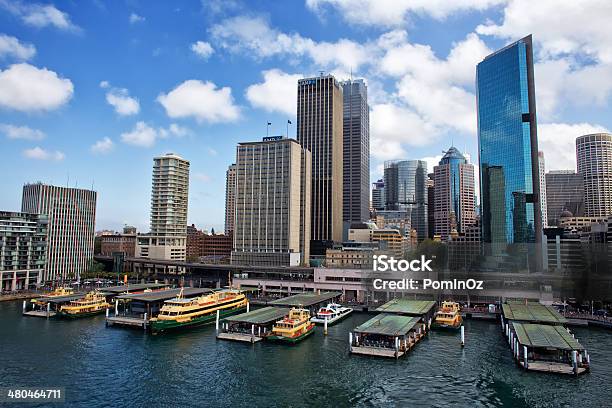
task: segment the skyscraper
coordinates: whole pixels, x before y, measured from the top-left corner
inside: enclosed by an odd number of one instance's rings
[[[54,186],[37,183],[23,186],[22,207],[22,212],[47,215],[48,219],[47,232],[47,251],[46,255],[47,263],[43,281],[62,281],[70,279],[79,279],[81,274],[88,269],[93,258],[97,193],[90,190]]]
[[[545,173],[545,163],[544,154],[542,151],[538,151],[539,175],[540,199],[540,208],[542,220],[542,228],[548,227],[547,195]]]
[[[372,208],[379,211],[385,209],[384,180],[380,179],[372,184]]]
[[[226,179],[225,202],[225,233],[228,234],[234,230],[235,214],[235,198],[236,168],[236,164],[231,164],[226,172]]]
[[[187,215],[188,207],[189,170],[190,162],[173,153],[168,154],[154,158],[152,182],[150,233],[138,236],[137,257],[156,259],[175,260],[184,261],[186,257]]]
[[[397,210],[410,212],[411,228],[416,229],[419,240],[424,239],[428,236],[428,207],[427,183],[428,175],[426,162],[421,160],[396,160],[392,161],[386,161],[384,165],[384,175],[386,210]]]
[[[511,243],[541,242],[542,225],[540,207],[539,174],[533,61],[531,36],[528,36],[488,56],[477,65],[477,76],[476,81],[479,151],[482,209],[482,233],[484,242]],[[503,206],[493,204],[500,199],[491,195],[503,194]],[[495,190],[503,187],[502,191]]]
[[[474,184],[474,167],[461,153],[457,148],[451,147],[440,160],[439,165],[434,167],[434,208],[429,210],[434,212],[435,233],[445,240],[449,238],[451,231],[455,230],[459,233],[465,232],[467,228],[476,222]]]
[[[326,249],[332,246],[333,241],[341,241],[342,237],[343,202],[343,98],[342,89],[334,77],[330,75],[304,79],[298,81],[297,135],[299,143],[312,153],[312,170],[311,251],[312,255],[324,255]]]
[[[602,133],[581,136],[576,139],[577,169],[579,174],[582,176],[584,185],[584,196],[585,216],[590,217],[604,217],[612,215],[612,134]]]
[[[567,210],[577,217],[584,216],[584,196],[583,179],[581,175],[572,170],[560,170],[558,171],[551,171],[545,175],[546,184],[548,224],[550,226],[559,226],[559,219],[562,212]]]
[[[367,100],[367,88],[363,79],[345,81],[341,83],[343,90],[343,220],[348,231],[348,225],[354,222],[362,222],[369,220],[369,157],[370,153],[369,132],[369,108]]]
[[[307,265],[309,261],[311,206],[311,153],[292,139],[287,139],[280,137],[267,137],[261,142],[240,143],[237,148],[236,169],[236,211],[234,237],[234,249],[231,256],[233,264],[248,265],[293,266],[303,264]]]

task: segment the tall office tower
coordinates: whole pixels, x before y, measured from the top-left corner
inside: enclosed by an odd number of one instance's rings
[[[369,220],[369,158],[370,154],[369,131],[369,108],[367,100],[367,87],[363,79],[345,81],[341,83],[343,90],[343,220],[345,224],[344,230],[348,231],[348,226],[354,222],[363,222]]]
[[[225,202],[225,233],[228,234],[234,230],[235,212],[235,202],[236,166],[235,164],[231,164],[226,172],[226,179]]]
[[[421,160],[397,160],[393,161],[386,161],[384,165],[384,176],[386,209],[406,211],[410,213],[411,227],[417,231],[417,235],[419,240],[425,239],[428,235],[428,210],[427,181],[428,175],[426,162]]]
[[[236,214],[234,236],[234,249],[231,256],[232,263],[242,265],[287,266],[308,265],[310,248],[311,196],[311,153],[294,140],[278,137],[265,137],[261,142],[240,143],[237,148],[236,169]]]
[[[434,173],[429,173],[426,184],[427,188],[427,192],[428,214],[428,238],[433,239],[435,234],[435,221],[434,217],[435,201],[435,190]]]
[[[150,233],[138,237],[137,257],[156,259],[185,261],[186,257],[187,216],[188,206],[189,171],[190,162],[173,153],[168,154],[154,158],[152,184]]]
[[[298,80],[297,123],[297,132],[298,142],[306,149],[312,153],[311,248],[311,254],[320,256],[324,255],[326,249],[332,247],[334,241],[341,241],[342,237],[343,202],[343,97],[342,88],[333,76],[329,75],[312,78]]]
[[[572,170],[549,171],[545,176],[545,180],[547,196],[547,204],[548,226],[559,226],[559,220],[561,213],[565,210],[570,211],[574,216],[579,217],[584,216],[584,196],[583,179],[581,175]]]
[[[481,214],[483,241],[505,244],[518,243],[541,242],[542,226],[540,207],[539,175],[532,42],[532,36],[528,36],[488,56],[478,64],[476,81],[479,152],[481,188]],[[496,203],[503,192],[503,203]],[[494,190],[503,187],[502,192]]]
[[[378,211],[385,210],[384,180],[380,179],[372,184],[372,206],[373,210]]]
[[[0,292],[9,291],[35,289],[41,285],[46,262],[48,217],[47,215],[0,211]]]
[[[464,233],[470,225],[474,225],[476,221],[475,202],[474,167],[461,153],[457,148],[451,147],[440,160],[439,165],[434,167],[434,208],[429,210],[434,212],[435,234],[446,240],[450,238],[451,232]]]
[[[577,169],[579,174],[583,177],[584,187],[584,194],[585,216],[590,217],[604,217],[612,215],[612,134],[602,133],[581,136],[576,139]]]
[[[546,184],[545,173],[545,163],[544,154],[541,150],[538,153],[539,182],[540,192],[540,208],[542,220],[542,228],[547,228],[548,226],[547,196]]]
[[[81,274],[88,269],[93,258],[97,192],[89,190],[54,186],[37,183],[24,185],[22,199],[22,212],[47,215],[48,219],[47,253],[46,254],[47,266],[44,274],[43,281],[62,281],[70,279],[79,279]]]

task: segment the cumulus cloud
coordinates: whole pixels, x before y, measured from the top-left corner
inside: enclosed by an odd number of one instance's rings
[[[33,44],[28,44],[20,42],[17,38],[3,34],[0,34],[0,58],[6,58],[10,57],[14,58],[18,60],[27,60],[32,58],[36,53],[36,49]]]
[[[12,65],[4,71],[0,70],[0,107],[3,107],[25,112],[36,111],[48,111],[56,109],[68,102],[71,98],[73,93],[73,83],[68,79],[59,77],[58,74],[45,68],[40,68],[24,63]]]
[[[95,144],[91,146],[91,151],[94,153],[100,154],[104,154],[109,152],[113,150],[114,146],[114,144],[112,140],[108,137],[104,137],[103,139],[96,141],[96,143]]]
[[[166,94],[163,93],[158,96],[157,100],[164,108],[168,116],[172,118],[180,118],[193,117],[199,122],[217,123],[224,122],[232,122],[238,119],[240,111],[238,107],[234,103],[231,93],[231,88],[227,87],[218,88],[213,82],[208,81],[204,82],[199,80],[187,80],[176,87]]]
[[[140,105],[138,99],[130,96],[128,90],[124,88],[111,88],[106,94],[106,101],[114,108],[116,113],[122,116],[126,116],[138,114],[140,110]],[[110,84],[106,81],[102,81],[100,85],[103,88],[109,88]]]
[[[196,41],[195,43],[191,44],[190,48],[197,56],[205,60],[207,59],[213,54],[214,50],[210,44],[210,43],[202,41]]]
[[[37,146],[33,148],[24,150],[23,152],[23,156],[30,159],[40,160],[44,160],[59,161],[63,160],[65,157],[64,153],[57,151],[49,151]]]
[[[0,132],[4,133],[7,138],[11,139],[34,140],[41,140],[45,138],[45,133],[40,130],[31,128],[27,126],[17,126],[9,124],[0,124]]]
[[[201,181],[205,183],[212,181],[212,178],[207,174],[199,172],[200,173],[196,173],[193,175],[194,179]]]
[[[277,69],[263,71],[263,82],[254,84],[249,86],[246,91],[246,97],[253,107],[261,108],[269,112],[280,112],[292,116],[296,115],[297,109],[297,81],[302,78],[302,75],[296,74],[289,74]]]
[[[131,13],[129,17],[129,20],[130,24],[135,24],[140,22],[144,22],[146,19],[146,18],[135,13]]]
[[[17,0],[0,0],[0,7],[2,7],[12,14],[20,18],[26,24],[35,27],[40,28],[52,26],[61,30],[77,32],[81,29],[73,24],[68,14],[58,9],[53,4],[44,4],[24,2]]]
[[[124,143],[129,144],[136,146],[143,147],[152,147],[155,143],[158,136],[158,130],[148,125],[142,121],[138,121],[133,130],[128,132],[122,133],[120,137]]]
[[[576,148],[575,142],[577,137],[591,133],[608,132],[606,128],[597,124],[581,123],[572,124],[562,123],[549,123],[545,124],[538,124],[538,149],[544,152],[546,163],[547,171],[554,170],[562,170],[571,169],[576,170]]]

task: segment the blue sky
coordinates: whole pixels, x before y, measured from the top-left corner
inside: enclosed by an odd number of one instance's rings
[[[608,28],[612,5],[594,0],[570,2],[511,0],[464,0],[455,2],[346,0],[267,1],[81,1],[25,2],[0,0],[0,140],[2,187],[0,210],[19,210],[22,184],[36,181],[97,189],[98,193],[97,229],[118,229],[125,223],[148,229],[152,157],[172,150],[191,161],[189,222],[205,228],[223,229],[225,168],[234,161],[236,143],[265,137],[267,121],[272,122],[271,134],[285,133],[287,118],[295,122],[296,79],[325,71],[345,80],[350,74],[367,79],[371,109],[372,181],[380,177],[383,160],[398,158],[427,159],[431,167],[451,141],[477,163],[474,82],[475,64],[493,50],[530,33],[534,35],[536,59],[536,86],[540,148],[544,151],[548,170],[575,167],[574,139],[581,134],[612,129],[610,98],[612,87],[612,35]]]

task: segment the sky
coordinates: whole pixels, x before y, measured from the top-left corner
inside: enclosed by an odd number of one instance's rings
[[[385,159],[426,159],[431,172],[444,151],[453,144],[477,162],[475,67],[487,54],[529,34],[533,34],[539,147],[545,156],[547,170],[575,169],[575,137],[612,128],[612,32],[609,28],[612,2],[601,0],[552,1],[504,0],[330,0],[242,1],[82,0],[48,2],[0,0],[0,210],[19,211],[23,183],[38,182],[95,189],[98,193],[96,229],[119,229],[126,223],[148,232],[153,157],[173,151],[191,162],[188,222],[201,228],[223,230],[225,171],[234,160],[237,142],[261,140],[270,121],[270,135],[286,134],[287,119],[293,122],[288,135],[295,138],[297,79],[326,72],[340,80],[363,77],[368,85],[371,141],[371,182],[381,178]]]

